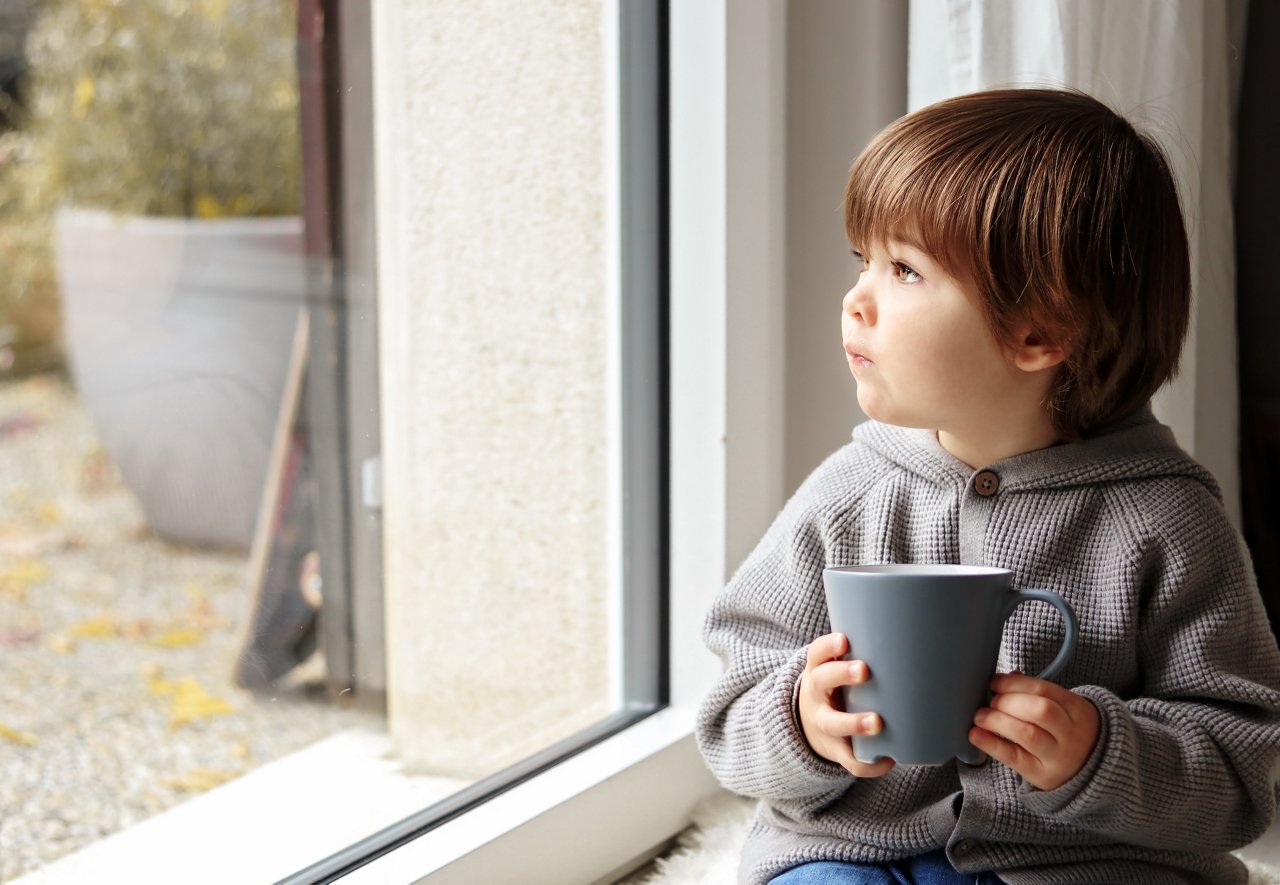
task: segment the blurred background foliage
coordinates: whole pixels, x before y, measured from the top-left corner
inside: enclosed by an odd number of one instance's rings
[[[44,368],[59,360],[56,280],[52,236],[54,215],[59,205],[104,210],[119,214],[214,218],[297,214],[302,210],[295,0],[0,0],[0,299],[0,375]]]

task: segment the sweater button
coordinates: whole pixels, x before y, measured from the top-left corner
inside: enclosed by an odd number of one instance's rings
[[[957,858],[962,858],[970,854],[975,849],[976,845],[973,840],[965,838],[958,841],[952,847],[952,855]]]
[[[999,475],[989,470],[984,470],[975,475],[973,483],[975,490],[978,494],[984,497],[989,497],[993,495],[998,491],[1000,483]]]

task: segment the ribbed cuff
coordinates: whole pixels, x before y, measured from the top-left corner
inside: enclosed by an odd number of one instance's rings
[[[762,724],[767,747],[776,748],[776,762],[786,769],[784,776],[792,780],[798,794],[812,794],[829,791],[833,788],[852,781],[854,777],[845,768],[816,754],[805,739],[800,723],[798,705],[800,681],[807,662],[807,650],[803,649],[779,670],[769,695],[769,709]]]
[[[1128,715],[1127,707],[1109,691],[1097,686],[1083,686],[1072,689],[1092,702],[1099,712],[1100,731],[1092,752],[1078,773],[1064,784],[1052,790],[1040,790],[1024,781],[1019,791],[1019,797],[1025,807],[1038,814],[1072,817],[1085,813],[1102,790],[1097,778],[1104,759],[1116,755],[1116,748],[1110,747],[1113,735],[1124,734],[1124,726],[1115,717]]]

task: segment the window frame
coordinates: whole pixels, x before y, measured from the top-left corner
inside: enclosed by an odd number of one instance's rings
[[[784,183],[785,10],[765,0],[681,0],[668,10],[669,170],[667,247],[669,251],[667,532],[665,540],[669,595],[657,619],[666,621],[666,706],[561,761],[549,763],[509,789],[408,838],[328,882],[611,881],[651,856],[687,824],[697,803],[720,790],[697,751],[693,736],[696,707],[720,669],[700,638],[706,606],[776,513],[783,499]],[[386,1],[372,5],[379,287],[404,286],[408,256],[397,235],[404,229],[399,182],[408,163],[396,108],[404,106],[401,7]],[[616,0],[621,15],[636,15],[644,3]],[[626,809],[626,826],[600,826],[598,821],[616,819],[618,809]],[[646,272],[623,259],[618,266],[623,277]]]

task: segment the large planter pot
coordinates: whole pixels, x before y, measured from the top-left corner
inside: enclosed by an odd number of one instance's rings
[[[63,305],[65,346],[75,382],[109,455],[140,502],[151,530],[170,540],[208,546],[248,546],[253,536],[295,324],[306,291],[302,220],[296,217],[211,220],[145,217],[124,219],[100,211],[62,210],[56,224],[57,262]]]

